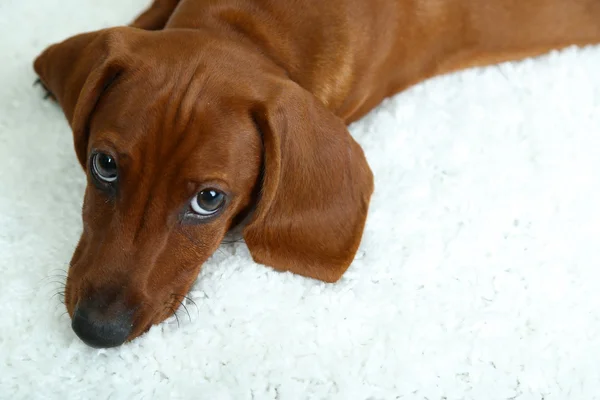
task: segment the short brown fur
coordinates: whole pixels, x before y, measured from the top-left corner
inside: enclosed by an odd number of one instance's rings
[[[83,233],[70,265],[65,301],[71,317],[82,299],[101,298],[106,319],[121,309],[134,312],[130,340],[171,315],[196,278],[200,268],[232,228],[240,229],[255,261],[283,270],[328,282],[337,282],[352,262],[360,242],[373,188],[373,177],[360,146],[350,136],[345,125],[360,118],[387,97],[430,77],[462,69],[539,55],[556,48],[600,43],[600,0],[157,0],[129,26],[84,33],[47,48],[35,61],[35,71],[60,104],[72,128],[77,156],[88,176],[83,211]],[[186,224],[180,217],[193,195],[206,185],[228,192],[229,203],[219,217],[201,224]],[[89,173],[89,157],[95,150],[112,154],[119,164],[119,186],[112,196],[95,187]]]

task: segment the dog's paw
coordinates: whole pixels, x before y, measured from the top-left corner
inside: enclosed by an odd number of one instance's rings
[[[54,95],[44,84],[39,77],[34,81],[33,85],[34,87],[40,85],[45,93],[43,98],[46,100],[46,99],[50,99],[54,101],[56,101],[56,99]]]

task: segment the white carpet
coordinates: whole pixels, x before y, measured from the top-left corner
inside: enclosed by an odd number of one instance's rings
[[[180,326],[172,319],[124,347],[104,351],[91,349],[75,338],[55,290],[60,286],[47,277],[65,269],[80,231],[80,208],[84,177],[77,164],[67,123],[58,107],[43,100],[41,90],[33,88],[32,60],[45,46],[79,32],[128,22],[150,0],[1,0],[0,5],[0,233],[0,399],[365,399],[588,400],[600,396],[600,47],[565,51],[534,60],[465,72],[432,80],[388,101],[350,129],[364,147],[376,177],[376,191],[359,256],[341,282],[330,286],[253,264],[245,245],[225,245],[205,266],[191,294],[197,305],[187,304],[191,319],[180,309]]]

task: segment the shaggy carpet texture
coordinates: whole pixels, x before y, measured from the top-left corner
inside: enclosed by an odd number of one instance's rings
[[[325,284],[254,264],[244,243],[224,245],[205,265],[189,296],[196,302],[178,311],[179,325],[173,317],[135,341],[113,350],[96,350],[85,346],[72,332],[59,293],[67,265],[81,230],[80,208],[85,179],[74,155],[71,133],[59,107],[42,99],[42,89],[33,87],[32,60],[43,48],[72,34],[129,22],[149,1],[145,0],[3,0],[0,4],[0,80],[0,314],[0,399],[374,399],[579,400],[600,398],[600,244],[600,47],[571,48],[535,59],[471,70],[430,80],[388,100],[349,129],[365,150],[376,177],[376,189],[359,254],[344,278],[338,284]]]

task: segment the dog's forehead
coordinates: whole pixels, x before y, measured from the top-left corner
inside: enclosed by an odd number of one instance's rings
[[[216,179],[231,183],[239,178],[243,179],[252,166],[260,163],[260,137],[251,122],[239,117],[230,116],[226,111],[218,117],[214,117],[209,114],[199,118],[189,125],[187,130],[181,134],[176,144],[173,140],[168,140],[169,144],[160,151],[164,162],[173,166],[178,165],[178,176],[186,180],[192,181]]]
[[[173,136],[183,134],[190,130],[200,128],[196,126],[200,122],[203,128],[212,129],[236,123],[236,117],[245,115],[243,109],[249,106],[240,101],[244,96],[240,96],[241,86],[232,85],[228,88],[224,85],[216,85],[214,76],[203,74],[200,67],[191,71],[185,71],[167,77],[163,75],[154,76],[137,73],[126,73],[110,86],[101,97],[91,118],[90,127],[97,131],[108,131],[119,132],[126,142],[142,142],[145,138],[153,140],[157,136]]]
[[[163,175],[176,175],[178,180],[198,181],[215,179],[231,183],[251,177],[255,173],[254,168],[260,164],[261,150],[260,136],[249,113],[249,105],[239,101],[228,102],[226,96],[220,99],[199,97],[191,100],[187,98],[165,102],[158,93],[153,102],[147,102],[145,108],[131,101],[126,91],[122,98],[116,89],[108,96],[92,119],[89,148],[89,152],[106,150],[116,155],[128,174],[135,176],[150,173],[159,173]]]

